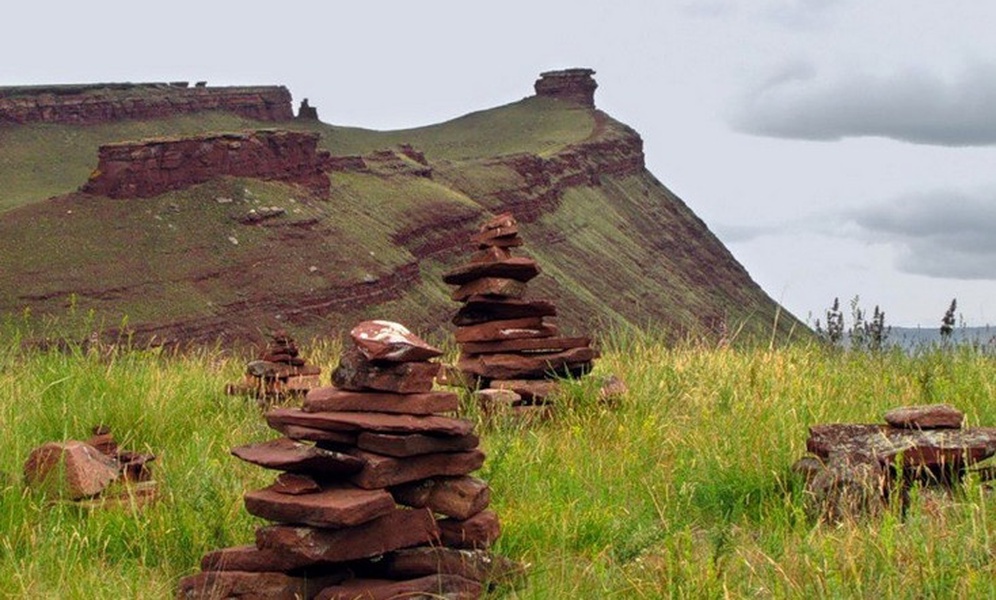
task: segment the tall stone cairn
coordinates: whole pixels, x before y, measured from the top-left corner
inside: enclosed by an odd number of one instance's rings
[[[443,282],[457,286],[451,298],[464,304],[451,321],[456,326],[455,337],[460,349],[460,357],[456,366],[463,376],[475,382],[479,388],[510,392],[506,394],[485,392],[481,397],[519,407],[541,405],[556,388],[556,378],[577,377],[589,373],[598,354],[588,337],[563,337],[549,319],[556,316],[556,307],[548,300],[525,300],[528,282],[541,273],[535,259],[512,255],[513,249],[523,246],[517,221],[507,212],[487,221],[470,240],[478,249],[469,262],[444,274]]]
[[[458,395],[431,390],[440,365],[429,360],[442,354],[395,322],[366,320],[350,331],[354,347],[344,352],[330,387],[319,387],[308,393],[301,408],[278,408],[266,413],[267,423],[284,437],[231,450],[239,459],[280,472],[271,486],[244,494],[245,510],[272,523],[257,529],[254,545],[225,548],[208,553],[201,561],[201,572],[180,580],[179,599],[251,598],[343,600],[412,597],[477,599],[487,587],[519,576],[519,566],[488,551],[500,532],[498,516],[489,509],[490,489],[485,482],[469,474],[481,467],[485,459],[471,421],[447,416],[458,409]]]

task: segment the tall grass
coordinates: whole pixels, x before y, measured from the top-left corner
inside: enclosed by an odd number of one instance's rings
[[[994,360],[980,349],[869,354],[834,352],[813,346],[752,350],[718,349],[692,343],[669,347],[643,334],[624,334],[608,340],[595,374],[617,373],[629,386],[629,393],[613,407],[600,404],[592,381],[568,384],[555,420],[527,427],[510,422],[479,425],[488,459],[480,475],[489,481],[504,531],[495,551],[532,564],[527,585],[505,593],[507,598],[892,597],[996,597],[994,563],[996,506],[986,486],[972,480],[949,495],[919,489],[905,518],[893,510],[878,519],[843,525],[820,525],[807,519],[790,465],[803,454],[808,425],[824,422],[879,422],[884,411],[898,405],[946,401],[965,411],[971,425],[996,424]],[[180,356],[151,351],[61,353],[19,350],[14,339],[0,345],[0,426],[5,433],[0,459],[0,596],[15,598],[171,598],[180,577],[196,570],[203,553],[222,546],[250,543],[259,522],[242,510],[241,493],[266,484],[274,475],[230,457],[230,447],[272,437],[254,403],[222,395],[224,383],[239,376],[245,360],[214,349]],[[88,437],[91,425],[108,424],[123,447],[156,453],[153,469],[160,486],[160,500],[150,507],[87,509],[55,502],[23,489],[20,472],[29,450],[45,441]],[[335,363],[336,347],[304,348],[308,358],[327,369]]]

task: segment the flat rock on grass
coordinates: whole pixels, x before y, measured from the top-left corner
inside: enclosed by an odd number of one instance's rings
[[[445,436],[466,436],[473,432],[473,423],[467,420],[440,416],[422,416],[379,413],[347,412],[331,412],[311,413],[289,408],[278,408],[268,412],[265,418],[272,428],[278,425],[295,425],[309,428],[336,431],[369,432],[395,434],[412,434],[416,433]]]
[[[270,549],[261,550],[254,545],[241,546],[224,548],[211,551],[204,555],[201,560],[201,570],[206,571],[287,572],[313,565],[315,562],[279,551]]]
[[[882,425],[828,424],[810,426],[810,436],[807,442],[807,450],[825,461],[832,457],[845,457],[849,463],[872,462],[890,466],[901,453],[905,469],[958,469],[996,455],[996,428],[944,429],[925,430],[903,429]]]
[[[266,442],[233,448],[231,453],[241,459],[265,468],[292,472],[329,475],[346,474],[356,472],[364,465],[354,457],[338,452],[320,448],[287,438],[280,438]]]
[[[350,481],[360,487],[367,489],[377,489],[438,476],[452,476],[465,475],[478,469],[484,464],[485,456],[482,451],[475,449],[470,451],[419,455],[405,458],[399,458],[381,455],[361,450],[349,450],[353,455],[363,460],[365,464],[361,471],[351,476]]]
[[[30,454],[24,465],[25,482],[32,488],[43,489],[59,497],[77,500],[97,495],[121,475],[118,462],[86,443],[74,440],[65,442],[51,442],[34,449]]]
[[[426,415],[444,412],[455,412],[459,407],[459,399],[456,393],[440,392],[430,392],[410,394],[399,394],[384,392],[360,392],[340,389],[332,387],[323,387],[310,390],[304,401],[303,408],[308,412],[355,411]]]
[[[180,580],[178,598],[185,600],[208,600],[221,599],[260,600],[264,599],[281,600],[293,600],[301,598],[312,598],[322,590],[343,581],[343,575],[337,575],[326,577],[295,577],[279,572],[206,571]]]
[[[502,556],[494,555],[485,550],[471,550],[442,547],[416,547],[399,550],[386,556],[385,560],[384,575],[394,578],[419,577],[438,573],[456,575],[478,582],[494,584],[514,583],[524,575],[524,566]]]
[[[370,579],[354,579],[326,588],[317,596],[315,600],[397,600],[405,598],[437,598],[449,600],[476,600],[483,592],[481,583],[455,575],[430,575],[421,578],[405,581]]]
[[[270,487],[249,492],[244,495],[245,508],[250,514],[270,521],[336,528],[358,525],[388,514],[396,510],[393,497],[385,490],[365,490],[342,484],[325,487],[317,493],[289,495]]]
[[[893,427],[911,429],[960,429],[964,420],[964,413],[949,404],[933,404],[895,408],[889,411],[884,416],[884,420]]]

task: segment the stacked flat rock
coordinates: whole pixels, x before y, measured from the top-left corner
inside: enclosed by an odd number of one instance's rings
[[[524,300],[528,283],[541,272],[534,259],[512,255],[512,249],[522,246],[518,223],[511,214],[506,213],[491,219],[470,240],[478,249],[469,262],[444,274],[444,283],[458,286],[451,298],[464,304],[451,321],[456,327],[455,337],[462,353],[456,368],[481,387],[510,390],[516,393],[523,404],[541,404],[544,398],[555,390],[557,377],[577,377],[589,372],[597,355],[588,337],[563,337],[549,319],[556,316],[556,308],[549,300]]]
[[[229,393],[249,393],[261,398],[271,398],[294,394],[302,394],[320,385],[321,368],[306,363],[293,339],[284,330],[278,330],[272,334],[267,344],[257,359],[248,363],[244,383],[229,385]]]
[[[332,377],[334,386],[317,388],[308,393],[301,408],[278,408],[266,413],[267,423],[286,437],[233,449],[235,457],[280,472],[271,486],[245,494],[246,511],[273,523],[257,529],[254,545],[221,549],[205,555],[201,563],[202,572],[181,580],[179,598],[253,597],[258,598],[380,599],[405,597],[478,598],[488,586],[516,576],[516,565],[487,551],[499,534],[499,518],[489,509],[490,489],[485,482],[469,474],[482,466],[485,458],[470,421],[447,416],[458,409],[457,394],[431,391],[439,364],[429,360],[442,354],[398,324],[385,321],[366,321],[350,331],[354,347],[344,353]]]

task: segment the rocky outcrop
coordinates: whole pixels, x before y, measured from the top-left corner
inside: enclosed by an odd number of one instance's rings
[[[597,87],[597,83],[593,78],[595,71],[587,68],[572,68],[570,69],[550,71],[541,73],[540,79],[535,82],[534,88],[537,95],[555,98],[590,108],[595,108],[594,93]]]
[[[137,119],[156,119],[209,111],[225,111],[248,118],[266,121],[286,121],[294,118],[289,90],[283,86],[236,87],[210,87],[199,85],[192,88],[182,81],[178,83],[113,84],[0,87],[0,124],[54,123],[87,125]]]
[[[185,188],[221,176],[239,176],[291,182],[303,185],[322,195],[328,194],[329,182],[324,172],[330,155],[317,147],[319,135],[314,133],[267,130],[250,132],[117,143],[100,146],[98,167],[80,191],[115,198],[150,197],[172,190]]]

